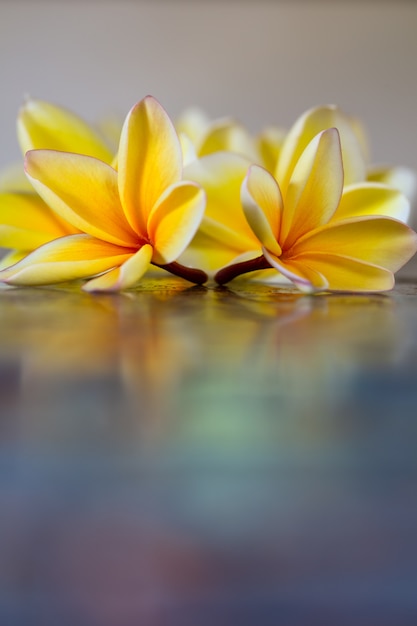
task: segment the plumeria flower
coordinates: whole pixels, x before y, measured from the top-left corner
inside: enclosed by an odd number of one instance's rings
[[[51,209],[34,190],[24,172],[23,164],[14,164],[3,171],[0,177],[0,246],[11,251],[0,262],[0,267],[8,267],[24,257],[40,245],[59,237],[80,232],[76,227],[54,213]],[[102,135],[77,115],[64,108],[45,101],[28,98],[20,109],[17,120],[17,132],[19,144],[23,155],[30,150],[44,148],[83,154],[100,159],[109,164],[114,162],[115,152],[110,149]]]
[[[398,190],[375,183],[354,183],[344,188],[344,164],[339,132],[335,127],[318,133],[298,155],[300,142],[293,144],[298,147],[291,152],[291,166],[281,173],[282,187],[271,173],[256,164],[250,167],[242,185],[241,196],[243,211],[250,227],[257,238],[262,254],[256,259],[228,266],[217,273],[216,280],[220,285],[247,271],[272,267],[291,281],[302,291],[310,293],[323,290],[382,291],[391,289],[394,284],[393,274],[413,256],[417,249],[417,235],[401,221],[388,216],[396,215],[404,217],[408,210],[408,201]],[[347,158],[346,170],[352,178],[360,165]]]
[[[227,153],[218,153],[203,157],[189,164],[186,169],[187,177],[200,183],[207,193],[207,205],[206,212],[198,233],[182,257],[183,262],[197,265],[213,275],[224,266],[258,258],[261,250],[259,239],[247,221],[241,205],[241,187],[251,163],[243,157]],[[337,128],[340,140],[339,149],[343,163],[343,189],[346,198],[358,199],[356,187],[366,188],[367,199],[362,211],[372,216],[383,215],[406,222],[409,216],[409,203],[390,186],[385,183],[367,180],[367,166],[363,147],[355,127],[350,118],[333,105],[311,109],[298,118],[287,134],[281,146],[276,164],[271,161],[270,173],[279,185],[281,194],[285,198],[295,167],[308,144],[321,132],[329,128]],[[275,270],[265,270],[249,275],[257,279],[289,282]],[[393,199],[382,201],[382,197]]]
[[[179,139],[167,114],[157,101],[149,96],[133,107],[123,124],[118,153],[118,171],[102,160],[90,156],[53,150],[35,150],[27,152],[25,168],[28,177],[41,198],[58,216],[76,228],[80,232],[61,237],[43,245],[15,265],[0,272],[0,280],[13,285],[42,285],[83,278],[92,278],[83,286],[86,291],[115,291],[134,286],[152,263],[165,268],[194,282],[201,283],[207,279],[204,272],[184,267],[175,262],[195,234],[204,212],[206,195],[198,184],[182,180],[182,160]]]

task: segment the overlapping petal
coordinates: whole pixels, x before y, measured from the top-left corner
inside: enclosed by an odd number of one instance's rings
[[[102,161],[87,156],[48,150],[35,150],[26,154],[26,171],[35,189],[44,200],[56,213],[82,231],[92,236],[120,245],[133,245],[138,238],[130,227],[124,214],[119,197],[116,171]]]
[[[16,251],[14,250],[7,253],[1,257],[0,262],[0,270],[6,269],[15,264],[29,254],[32,250],[20,250]]]
[[[160,197],[169,186],[179,181],[182,175],[182,161],[181,146],[173,125],[165,111],[153,97],[148,96],[134,106],[128,115],[122,129],[118,159],[118,180],[120,197],[128,222],[135,231],[146,235],[146,225],[150,212]]]
[[[175,126],[179,134],[185,134],[191,141],[197,150],[203,140],[206,133],[210,127],[210,119],[204,111],[198,107],[194,106],[195,107],[189,107],[183,111],[181,115],[176,119]]]
[[[182,181],[169,187],[153,208],[149,217],[147,228],[149,237],[154,247],[154,261],[159,264],[168,264],[175,260],[184,250],[193,238],[202,219],[206,205],[205,195],[201,187],[194,183]]]
[[[68,234],[77,232],[76,228],[63,220],[50,209],[40,197],[33,193],[17,192],[15,193],[0,193],[0,246],[20,250],[31,250],[55,238]]]
[[[272,254],[264,247],[263,253],[270,265],[296,285],[302,291],[308,293],[312,293],[325,290],[329,287],[328,281],[324,275],[305,262],[294,259],[283,259]]]
[[[257,146],[261,161],[264,167],[270,172],[275,172],[278,161],[286,134],[284,130],[280,127],[271,126],[264,129],[257,137]]]
[[[306,147],[315,136],[324,130],[331,128],[337,128],[340,135],[341,147],[344,170],[344,179],[345,185],[351,184],[365,180],[366,176],[366,165],[362,147],[353,127],[350,119],[335,106],[326,106],[310,109],[298,119],[288,133],[283,143],[275,174],[284,196],[296,165]]]
[[[328,222],[337,209],[343,189],[343,168],[339,134],[335,128],[331,128],[320,133],[310,142],[302,154],[295,167],[285,197],[285,211],[283,211],[280,238],[281,246],[288,248],[302,235]]]
[[[184,174],[187,179],[194,181],[201,185],[207,194],[207,203],[205,215],[201,225],[201,230],[208,235],[212,235],[216,238],[220,231],[227,235],[223,245],[227,245],[228,233],[235,233],[236,238],[241,241],[240,252],[244,252],[248,245],[255,245],[256,239],[246,220],[241,208],[240,199],[240,193],[241,185],[246,175],[250,161],[238,155],[222,152],[209,155],[189,164],[184,170]]]
[[[392,217],[406,223],[408,219],[410,211],[410,207],[409,202],[404,194],[392,187],[381,183],[373,182],[365,182],[363,183],[349,186],[344,189],[338,208],[333,217],[333,221],[369,215]]]
[[[274,255],[281,256],[282,250],[278,242],[283,204],[280,190],[274,178],[264,169],[255,165],[250,168],[241,188],[241,198],[243,210],[246,218],[252,230],[261,243]]]
[[[375,166],[369,169],[367,177],[369,181],[383,183],[401,191],[413,206],[417,195],[417,176],[415,172],[409,168],[403,166],[391,167]]]
[[[145,244],[136,253],[131,256],[121,265],[99,276],[88,281],[83,287],[84,290],[89,292],[100,291],[118,291],[132,287],[139,281],[149,268],[153,252],[152,246]]]
[[[325,276],[328,284],[328,289],[335,291],[375,292],[391,290],[394,285],[394,276],[391,271],[383,267],[363,262],[357,259],[337,254],[332,254],[316,252],[310,252],[299,256],[295,262],[304,269],[313,267],[315,272],[320,273]]]
[[[100,273],[121,265],[134,254],[136,250],[112,244],[84,234],[76,234],[56,239],[38,248],[15,265],[0,272],[0,280],[13,285],[45,285],[93,276]]]
[[[213,123],[199,146],[198,153],[200,157],[218,152],[222,152],[226,151],[236,153],[252,160],[257,160],[257,156],[253,140],[246,129],[240,124],[232,120],[226,119]]]
[[[113,155],[100,134],[78,116],[66,109],[47,102],[29,98],[20,109],[17,121],[18,138],[23,154],[30,150],[37,149],[48,149],[80,153],[100,159],[108,163],[112,161]]]
[[[416,251],[417,243],[417,234],[402,222],[389,218],[373,216],[365,216],[332,223],[307,234],[296,242],[290,252],[292,258],[298,258],[302,255],[314,253],[345,256],[382,267],[394,272],[407,262]]]
[[[25,175],[24,168],[22,163],[13,163],[0,171],[0,192],[33,192],[33,188]]]

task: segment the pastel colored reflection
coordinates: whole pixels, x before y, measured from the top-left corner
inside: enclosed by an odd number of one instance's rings
[[[235,281],[232,289],[191,287],[177,278],[147,278],[138,290],[116,295],[84,295],[77,286],[43,289],[1,289],[0,504],[0,624],[73,624],[89,626],[157,626],[354,624],[411,625],[417,621],[416,464],[416,387],[415,366],[416,294],[414,286],[401,283],[392,295],[352,295],[306,296],[287,289]]]

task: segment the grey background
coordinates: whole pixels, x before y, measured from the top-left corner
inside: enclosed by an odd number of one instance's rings
[[[252,0],[90,1],[18,1],[0,3],[0,74],[1,94],[0,137],[0,167],[20,157],[15,136],[15,117],[25,94],[67,106],[91,121],[111,112],[124,116],[134,103],[149,93],[157,97],[173,118],[191,104],[202,106],[212,117],[234,115],[254,132],[268,124],[290,125],[306,108],[317,104],[336,103],[349,113],[360,117],[369,130],[373,161],[406,165],[417,169],[416,134],[417,89],[416,72],[417,42],[417,3],[402,1],[278,1]]]

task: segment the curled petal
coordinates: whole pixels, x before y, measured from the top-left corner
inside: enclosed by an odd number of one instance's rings
[[[277,240],[279,235],[280,221],[282,210],[282,198],[278,185],[272,175],[261,167],[254,165],[249,169],[241,189],[241,200],[244,213],[249,224],[262,245],[266,247],[271,253],[277,256],[281,256],[281,249]]]
[[[76,234],[57,239],[40,247],[16,264],[0,272],[0,281],[15,285],[45,285],[93,276],[122,264],[136,251],[134,250],[111,244],[84,234]]]
[[[328,282],[323,274],[313,268],[306,263],[300,262],[296,260],[284,260],[273,255],[269,251],[264,248],[263,253],[268,263],[284,276],[297,286],[297,288],[306,293],[313,293],[326,290],[328,287]]]
[[[26,153],[26,171],[35,189],[48,205],[63,218],[80,230],[90,235],[118,245],[133,245],[137,240],[137,236],[131,229],[125,218],[118,194],[117,174],[113,168],[98,159],[82,155],[48,150],[37,150]]]
[[[80,153],[100,159],[110,164],[113,156],[102,137],[95,130],[76,115],[63,108],[41,100],[29,99],[20,109],[17,122],[18,138],[23,154],[32,149],[48,149]]]
[[[339,206],[333,217],[333,221],[338,221],[355,217],[364,216],[382,216],[391,217],[407,223],[410,210],[409,202],[405,196],[398,190],[386,185],[379,183],[366,182],[350,186],[344,189]]]
[[[336,254],[344,256],[387,269],[394,272],[401,268],[415,253],[417,249],[417,234],[401,222],[391,218],[379,217],[361,217],[353,219],[335,222],[308,234],[298,241],[291,250],[291,258],[295,259],[300,255],[315,253]]]
[[[297,162],[306,147],[317,134],[329,128],[337,128],[340,135],[344,172],[344,180],[346,185],[364,180],[366,176],[366,166],[362,147],[354,126],[348,116],[342,113],[337,107],[329,105],[312,109],[303,114],[295,123],[288,133],[282,147],[276,173],[276,177],[284,195]]]
[[[150,266],[153,250],[150,245],[145,244],[139,251],[132,255],[121,265],[89,281],[83,286],[83,290],[90,292],[101,291],[114,292],[129,288],[135,285],[143,276]]]
[[[285,199],[285,209],[282,219],[280,239],[281,246],[288,248],[300,237],[310,231],[327,223],[331,218],[337,209],[343,189],[343,167],[338,130],[334,128],[322,132],[313,139],[304,151],[294,169]]]
[[[134,106],[128,115],[122,129],[118,157],[119,187],[120,195],[127,219],[134,230],[142,235],[146,234],[146,227],[149,214],[159,198],[169,186],[180,180],[182,171],[182,156],[180,142],[173,125],[167,114],[160,104],[153,97],[148,96]]]
[[[199,226],[203,216],[205,207],[205,193],[199,185],[186,181],[182,181],[169,188],[154,207],[149,217],[148,226],[148,235],[154,247],[154,253],[153,262],[160,264],[168,264],[174,261],[183,252],[194,236]]]
[[[51,240],[78,231],[73,226],[63,220],[50,209],[41,198],[34,193],[23,193],[0,193],[0,246],[25,250],[31,250]]]

